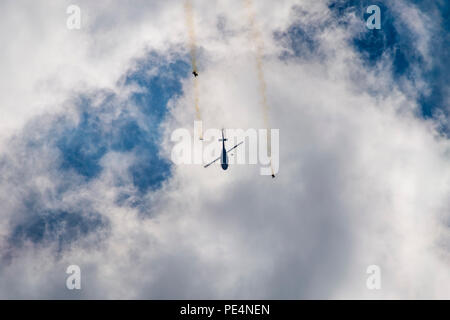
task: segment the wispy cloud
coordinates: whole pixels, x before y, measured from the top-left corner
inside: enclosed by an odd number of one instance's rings
[[[274,180],[261,177],[254,166],[235,166],[225,173],[196,166],[174,166],[170,161],[170,132],[179,127],[192,128],[195,115],[187,33],[182,5],[177,0],[153,4],[137,0],[132,3],[119,2],[104,4],[81,0],[84,27],[78,32],[64,29],[65,6],[32,3],[34,15],[25,14],[18,2],[1,4],[8,14],[3,22],[11,28],[1,28],[7,49],[0,54],[1,84],[7,94],[1,98],[3,127],[0,151],[0,269],[0,298],[446,298],[450,296],[449,250],[449,142],[440,129],[441,122],[426,118],[426,108],[443,109],[445,87],[433,88],[446,77],[435,74],[443,65],[433,46],[441,40],[438,31],[449,25],[443,17],[445,5],[426,12],[420,3],[377,1],[382,9],[382,30],[365,29],[365,1],[254,1],[255,13],[264,43],[263,66],[267,83],[267,96],[272,126],[280,129],[280,175]],[[237,1],[196,2],[194,7],[200,68],[199,91],[204,127],[263,127],[259,101],[257,71],[244,2]],[[67,265],[80,265],[84,279],[82,292],[72,292],[64,288]],[[365,288],[366,268],[375,263],[383,269],[383,289],[375,292]],[[18,23],[28,26],[19,37],[5,34]],[[433,99],[437,89],[443,97]]]

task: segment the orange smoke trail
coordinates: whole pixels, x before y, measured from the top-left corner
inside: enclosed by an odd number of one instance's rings
[[[188,30],[190,51],[192,68],[192,72],[197,72],[196,49],[196,38],[194,24],[193,11],[192,4],[191,0],[186,0],[185,5],[186,24]],[[199,104],[199,90],[198,81],[197,77],[194,77],[194,100],[196,115],[196,120],[201,120],[201,114]],[[200,138],[202,139],[203,134],[204,133],[200,132]]]
[[[196,58],[196,39],[194,26],[193,11],[192,4],[191,0],[186,0],[185,5],[186,21],[188,30],[190,49],[192,64],[193,71],[197,71]]]
[[[267,87],[265,79],[263,64],[264,43],[259,29],[256,24],[255,17],[252,0],[244,0],[245,6],[247,10],[249,22],[250,31],[250,35],[253,42],[256,48],[255,57],[257,70],[257,74],[259,82],[259,88],[261,99],[261,107],[262,107],[264,123],[267,130],[267,138],[268,146],[267,150],[271,160],[271,139],[269,117],[269,107],[267,99]],[[272,161],[269,162],[271,163],[272,175],[274,176]]]

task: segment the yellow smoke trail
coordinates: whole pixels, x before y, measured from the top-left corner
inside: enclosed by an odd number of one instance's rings
[[[259,82],[259,89],[261,97],[261,103],[263,114],[264,123],[267,131],[267,138],[268,146],[267,150],[270,158],[271,159],[271,139],[269,117],[269,107],[267,99],[267,87],[264,74],[263,61],[264,45],[261,33],[258,28],[255,21],[255,15],[252,0],[244,0],[245,6],[247,10],[249,22],[250,32],[251,38],[256,48],[255,57],[257,70],[257,74]],[[274,172],[271,160],[270,161],[272,171],[272,175],[274,176]]]
[[[196,51],[196,39],[194,25],[193,11],[192,4],[191,0],[186,0],[185,4],[185,8],[186,22],[188,31],[189,39],[190,50],[192,69],[193,72],[197,72]],[[197,77],[194,77],[194,99],[196,115],[196,120],[201,120],[201,114],[199,104],[199,94],[198,81]],[[203,134],[204,133],[200,132],[200,139],[203,139]]]
[[[196,58],[196,39],[194,26],[193,11],[192,4],[191,0],[186,0],[185,5],[186,21],[188,30],[190,49],[192,64],[193,71],[197,71]]]

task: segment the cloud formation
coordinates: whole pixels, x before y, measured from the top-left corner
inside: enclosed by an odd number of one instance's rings
[[[177,1],[152,2],[136,0],[128,3],[81,1],[82,30],[65,29],[67,3],[3,2],[0,9],[7,14],[0,29],[7,49],[0,54],[2,105],[0,152],[0,298],[138,298],[208,298],[288,299],[311,298],[449,298],[450,144],[442,125],[446,118],[445,106],[435,105],[432,113],[423,112],[435,99],[422,100],[433,95],[443,76],[432,78],[433,71],[443,64],[433,52],[438,30],[449,23],[434,18],[445,10],[424,11],[420,4],[379,2],[383,17],[381,30],[365,29],[365,1],[253,1],[256,22],[264,44],[263,61],[271,126],[280,129],[280,172],[275,180],[259,175],[259,166],[233,166],[226,173],[213,166],[175,165],[170,162],[172,131],[181,127],[192,130],[195,117],[194,98],[184,6]],[[258,88],[258,70],[244,1],[192,1],[198,50],[199,96],[204,128],[265,128]],[[66,268],[75,263],[82,269],[82,291],[65,289]],[[374,263],[382,269],[382,290],[368,290],[366,268]],[[18,35],[8,31],[20,26]]]

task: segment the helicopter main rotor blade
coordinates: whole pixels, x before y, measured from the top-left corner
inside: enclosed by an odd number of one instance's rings
[[[204,168],[206,168],[210,166],[212,164],[221,159],[221,157],[218,157],[218,158],[205,165]]]

